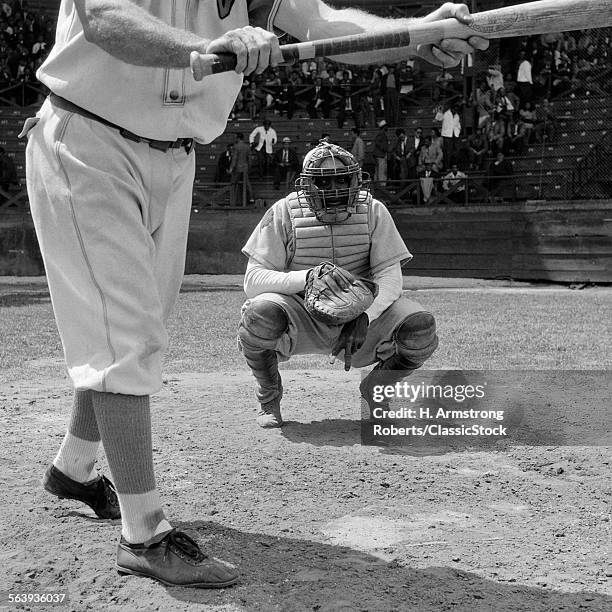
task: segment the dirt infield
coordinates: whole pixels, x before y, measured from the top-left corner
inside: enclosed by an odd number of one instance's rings
[[[488,448],[408,452],[404,449],[364,446],[360,442],[359,372],[326,366],[323,357],[300,357],[282,369],[287,393],[282,407],[288,423],[282,430],[264,431],[255,426],[252,379],[235,348],[233,333],[242,296],[235,278],[188,280],[170,327],[171,340],[163,391],[153,398],[154,454],[160,491],[170,519],[201,542],[208,551],[238,564],[243,578],[234,588],[217,591],[168,588],[147,579],[119,576],[113,569],[119,523],[98,520],[73,502],[55,500],[40,488],[40,477],[62,440],[71,399],[48,297],[41,281],[0,282],[0,407],[3,423],[1,508],[4,528],[0,557],[4,570],[0,589],[29,593],[44,591],[68,592],[70,610],[343,611],[494,611],[612,610],[611,567],[606,560],[610,538],[610,447],[563,444],[514,445],[507,442]],[[580,291],[523,285],[444,282],[439,279],[416,296],[437,314],[443,342],[430,367],[571,369],[611,369],[608,289]]]

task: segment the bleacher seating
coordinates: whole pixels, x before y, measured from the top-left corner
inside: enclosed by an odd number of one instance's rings
[[[557,123],[553,142],[531,144],[522,156],[511,156],[517,176],[517,197],[529,199],[542,198],[555,199],[568,197],[568,182],[576,166],[594,147],[599,140],[609,134],[608,116],[612,111],[612,99],[605,98],[577,99],[565,99],[555,104],[555,112],[562,117]],[[226,131],[213,143],[197,146],[197,160],[195,190],[199,195],[199,201],[206,203],[205,193],[215,202],[215,193],[219,192],[219,186],[213,185],[218,156],[234,138],[235,132],[243,132],[246,138],[259,121],[241,120],[229,121]],[[291,137],[293,145],[300,154],[305,150],[308,142],[319,139],[323,132],[329,133],[333,141],[345,146],[350,146],[352,122],[342,128],[337,128],[335,120],[294,118],[290,121],[272,116],[272,121],[280,141],[285,136]],[[33,113],[32,108],[5,108],[0,108],[0,144],[15,161],[18,176],[23,184],[25,176],[24,157],[26,142],[17,138],[24,120]],[[418,125],[427,132],[432,124],[431,108],[414,108],[403,118],[403,125],[408,132]],[[257,197],[267,202],[277,199],[279,193],[273,189],[271,178],[261,181],[254,178],[257,188]],[[366,146],[370,151],[377,128],[369,125],[362,130]],[[393,127],[389,131],[390,140],[394,138]],[[225,201],[228,195],[221,193],[221,200]]]
[[[29,9],[39,14],[44,15],[50,19],[55,19],[57,15],[59,6],[60,4],[60,0],[28,0],[28,5]]]

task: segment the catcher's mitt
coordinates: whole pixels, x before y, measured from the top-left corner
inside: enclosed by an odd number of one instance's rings
[[[378,287],[376,283],[360,277],[356,278],[348,271],[330,262],[323,262],[310,270],[307,276],[305,290],[304,305],[309,314],[314,318],[329,325],[342,325],[354,319],[365,311],[372,303],[378,292]]]

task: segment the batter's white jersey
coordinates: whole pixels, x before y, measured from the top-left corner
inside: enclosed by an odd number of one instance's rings
[[[194,81],[189,69],[168,69],[131,65],[117,59],[86,39],[73,0],[62,0],[59,13],[55,45],[36,76],[53,92],[125,129],[141,136],[159,140],[174,140],[180,138],[194,138],[200,142],[210,142],[222,133],[242,83],[242,76],[232,72],[209,76],[199,82]],[[192,32],[206,39],[214,39],[233,29],[251,24],[271,31],[281,0],[133,0],[136,4],[171,26]]]

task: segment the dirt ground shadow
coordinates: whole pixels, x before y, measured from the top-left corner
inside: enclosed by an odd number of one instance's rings
[[[352,610],[417,611],[464,610],[483,611],[528,610],[532,612],[555,610],[610,610],[612,598],[596,593],[566,593],[490,581],[469,572],[450,567],[431,567],[423,570],[403,567],[395,561],[386,562],[375,556],[343,546],[334,546],[313,541],[232,530],[206,521],[193,521],[179,526],[184,529],[195,532],[200,540],[207,539],[223,541],[223,547],[235,557],[241,558],[242,579],[236,587],[221,594],[191,589],[167,589],[168,595],[176,600],[206,604],[237,601],[248,610]]]

